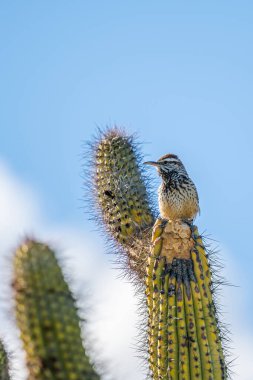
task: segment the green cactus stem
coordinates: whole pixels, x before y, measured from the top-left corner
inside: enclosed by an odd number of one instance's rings
[[[128,136],[122,131],[115,127],[107,130],[99,136],[97,143],[92,146],[92,150],[93,160],[92,164],[93,170],[92,181],[94,192],[94,197],[98,213],[101,217],[98,221],[103,223],[109,233],[120,246],[124,248],[128,261],[128,265],[137,272],[141,272],[144,277],[145,269],[143,263],[147,258],[147,251],[144,247],[144,242],[150,242],[152,227],[154,223],[154,215],[147,191],[147,182],[143,174],[140,163],[140,154],[133,136]]]
[[[16,317],[26,355],[29,372],[28,380],[95,380],[99,379],[85,351],[81,337],[80,320],[75,300],[63,275],[54,253],[47,245],[31,240],[27,240],[15,251],[14,262],[14,271],[13,286],[15,298]]]
[[[2,342],[0,340],[0,380],[10,380],[11,378],[9,372],[8,354],[7,353]]]
[[[227,379],[227,368],[224,357],[218,320],[213,300],[210,267],[202,240],[195,226],[193,230],[186,224],[158,219],[154,225],[151,251],[148,261],[146,276],[146,292],[148,311],[149,366],[153,380],[218,380]]]

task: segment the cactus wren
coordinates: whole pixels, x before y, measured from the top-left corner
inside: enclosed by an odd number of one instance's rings
[[[143,163],[156,166],[159,174],[162,178],[162,183],[159,188],[159,205],[161,217],[165,219],[176,220],[180,220],[191,223],[199,211],[199,203],[198,194],[195,185],[189,177],[187,172],[181,160],[175,154],[168,154],[163,156],[157,161],[150,161]]]

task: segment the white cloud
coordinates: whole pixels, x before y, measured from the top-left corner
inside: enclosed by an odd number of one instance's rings
[[[252,354],[253,356],[252,341],[252,331],[250,335],[242,326],[242,329],[235,332],[234,336],[235,338],[236,348],[235,353],[239,356],[232,365],[231,368],[234,373],[233,375],[233,379],[244,380],[252,380],[253,373]]]
[[[140,363],[135,357],[133,346],[136,333],[135,325],[138,319],[136,315],[137,307],[135,303],[132,286],[118,278],[118,272],[112,269],[109,256],[104,255],[97,241],[97,234],[75,229],[67,225],[53,225],[44,222],[39,200],[30,188],[15,177],[4,163],[0,163],[0,261],[1,275],[0,290],[9,298],[7,282],[10,278],[11,267],[10,262],[11,253],[25,234],[33,234],[38,238],[46,241],[53,245],[59,252],[59,257],[64,257],[65,267],[73,281],[74,288],[82,298],[88,298],[88,322],[88,329],[94,343],[95,351],[100,353],[99,357],[107,364],[108,370],[114,379],[121,380],[140,380],[145,378],[140,367]],[[244,306],[248,295],[241,291],[239,295],[233,288],[226,291],[224,301],[233,333],[234,356],[238,357],[233,368],[235,372],[233,379],[252,380],[253,367],[252,363],[253,351],[252,345],[253,333],[243,323]],[[26,377],[23,363],[24,359],[13,321],[10,315],[9,300],[0,302],[0,324],[1,328],[0,333],[13,353],[15,371],[13,380],[24,380]],[[236,311],[233,307],[233,300],[236,292],[238,298],[245,294]],[[234,270],[230,260],[227,278],[234,278]]]

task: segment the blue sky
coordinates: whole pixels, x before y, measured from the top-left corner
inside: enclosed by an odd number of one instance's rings
[[[0,3],[0,33],[1,37],[0,58],[0,158],[17,178],[30,186],[40,199],[42,211],[49,223],[67,224],[82,230],[88,235],[94,227],[83,212],[81,166],[86,158],[82,158],[82,142],[90,139],[97,126],[119,124],[131,132],[137,132],[144,143],[143,151],[151,160],[169,152],[177,153],[197,185],[200,197],[201,215],[197,222],[201,231],[205,230],[220,242],[226,262],[230,282],[240,286],[231,299],[237,312],[236,317],[252,332],[252,300],[241,305],[239,300],[253,291],[252,278],[252,251],[251,240],[253,179],[251,174],[253,160],[252,139],[253,37],[252,15],[253,5],[250,1],[175,2],[161,1],[96,2],[80,1],[42,1],[32,2],[23,0]]]

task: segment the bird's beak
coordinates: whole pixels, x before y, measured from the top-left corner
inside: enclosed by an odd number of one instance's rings
[[[144,164],[149,165],[155,166],[158,167],[159,165],[159,163],[154,161],[146,161],[148,162],[144,162]]]

